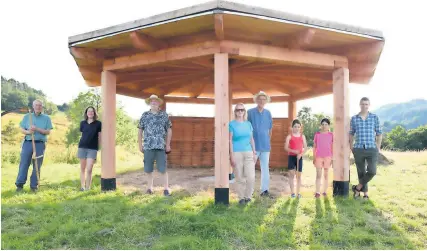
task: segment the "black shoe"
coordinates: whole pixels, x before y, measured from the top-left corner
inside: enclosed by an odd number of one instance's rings
[[[269,194],[268,190],[263,191],[260,195],[260,196],[264,197],[263,196],[269,197],[270,196],[270,192]]]
[[[31,191],[35,193],[39,190],[36,188],[31,188]]]
[[[23,187],[17,187],[16,190],[16,192],[22,192],[23,191]]]
[[[170,196],[170,194],[169,190],[166,190],[165,188],[164,192],[164,196]]]
[[[153,191],[151,189],[147,189],[146,193],[151,195],[152,193],[153,195]]]
[[[250,198],[246,198],[245,201],[246,203],[250,203],[251,201],[251,199]]]
[[[239,199],[239,204],[241,205],[245,205],[246,204],[246,200],[245,199],[241,199],[240,201]]]

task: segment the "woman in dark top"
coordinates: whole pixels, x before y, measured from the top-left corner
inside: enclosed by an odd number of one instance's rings
[[[97,157],[97,151],[98,151],[101,139],[101,122],[97,120],[97,114],[95,108],[90,105],[85,111],[84,116],[85,120],[81,121],[80,126],[80,131],[82,134],[78,147],[78,158],[80,159],[81,171],[80,175],[81,183],[81,187],[80,191],[90,190],[92,179],[92,169],[95,161]]]

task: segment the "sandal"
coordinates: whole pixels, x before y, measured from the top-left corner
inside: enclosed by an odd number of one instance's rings
[[[352,188],[353,194],[354,192],[353,197],[361,197],[360,196],[360,194],[361,190],[357,189],[357,185],[353,185]],[[356,196],[356,193],[359,193],[358,196]]]
[[[364,195],[363,198],[363,199],[367,199],[368,201],[369,197],[368,195]]]

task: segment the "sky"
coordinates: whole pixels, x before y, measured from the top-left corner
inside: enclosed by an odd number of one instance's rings
[[[0,47],[0,75],[25,82],[34,88],[43,90],[54,103],[59,104],[70,101],[80,92],[88,89],[68,49],[67,37],[95,30],[206,2],[194,0],[119,1],[120,4],[105,4],[109,1],[89,0],[76,0],[71,2],[55,1],[15,1],[1,1],[0,26],[1,30]],[[420,98],[427,99],[427,82],[425,77],[427,61],[427,34],[423,31],[427,22],[422,1],[404,1],[405,5],[389,1],[357,1],[347,5],[340,1],[314,1],[230,0],[231,1],[266,8],[368,28],[382,30],[386,40],[385,46],[374,77],[369,85],[350,84],[350,114],[358,113],[358,102],[362,96],[370,97],[372,110],[386,104],[403,102]],[[210,105],[169,104],[167,112],[188,116],[214,116],[214,107]],[[297,110],[307,105],[316,113],[333,114],[333,102],[331,94],[323,97],[297,102]],[[137,118],[148,108],[142,100],[117,95],[118,100],[132,117]],[[287,103],[268,104],[274,117],[287,117]]]

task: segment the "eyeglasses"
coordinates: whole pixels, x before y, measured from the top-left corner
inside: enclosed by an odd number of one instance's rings
[[[244,112],[246,110],[244,109],[235,109],[235,112]]]

